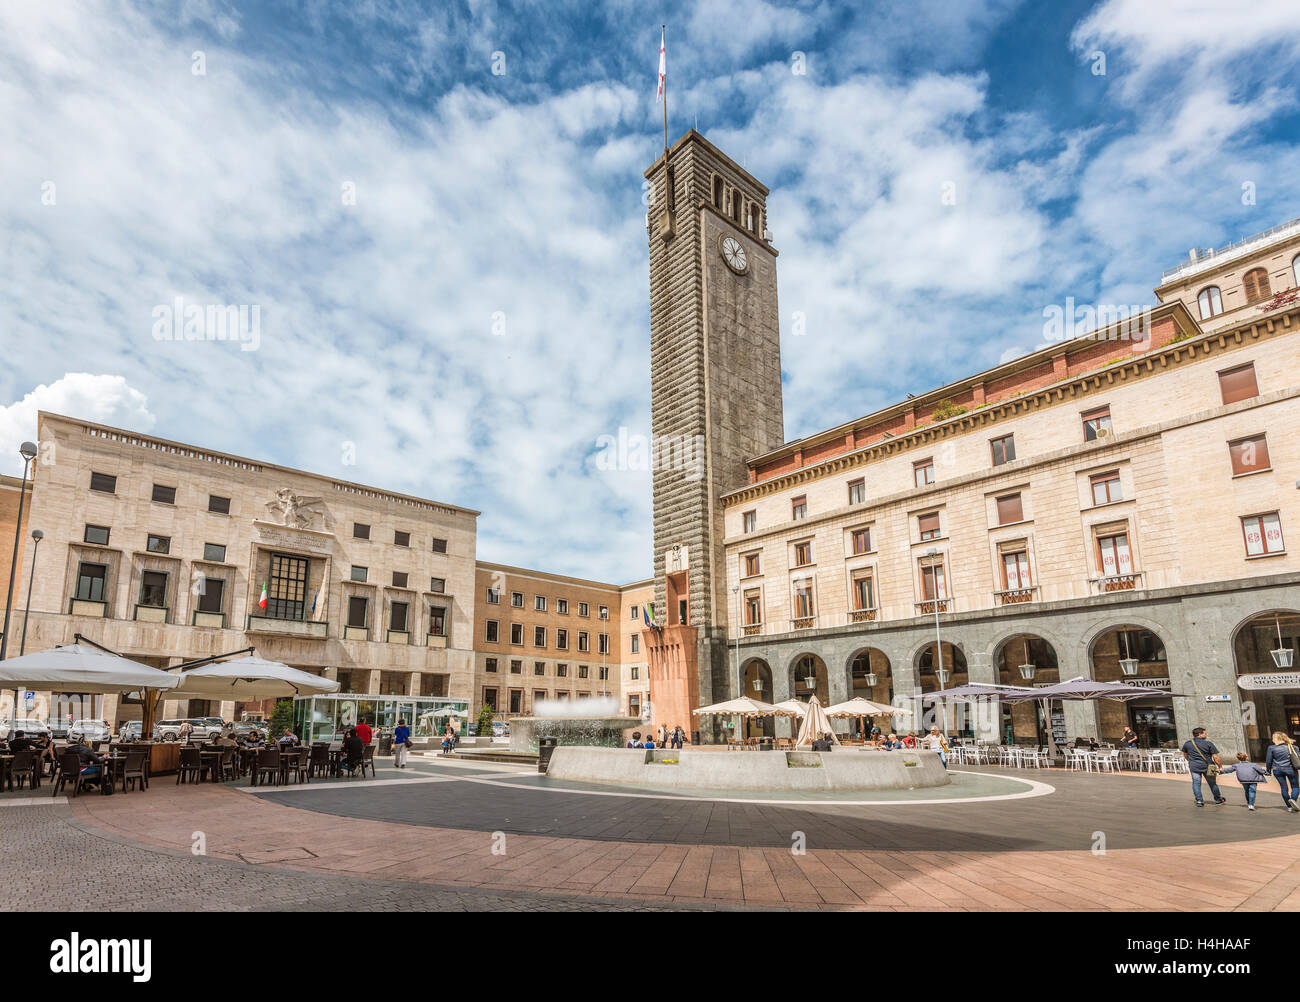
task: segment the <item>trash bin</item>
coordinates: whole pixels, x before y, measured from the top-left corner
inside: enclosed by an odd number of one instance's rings
[[[551,736],[539,737],[538,744],[538,772],[545,775],[548,771],[550,759],[558,743],[558,738]]]

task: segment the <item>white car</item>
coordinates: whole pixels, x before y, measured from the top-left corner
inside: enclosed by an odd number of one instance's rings
[[[111,740],[111,730],[107,723],[101,720],[87,719],[77,719],[71,724],[68,730],[69,739],[74,741],[105,742]]]
[[[0,720],[0,734],[4,735],[6,740],[11,740],[18,731],[22,731],[26,737],[33,737],[50,734],[50,728],[45,722],[30,718],[19,718],[13,722],[8,719]]]

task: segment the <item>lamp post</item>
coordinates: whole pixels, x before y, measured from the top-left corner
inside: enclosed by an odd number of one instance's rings
[[[932,547],[927,550],[926,556],[931,560],[932,577],[934,582],[934,600],[933,604],[936,634],[936,676],[939,681],[940,687],[944,687],[944,671],[939,613],[940,593],[940,577],[934,573],[935,561],[939,555],[937,548]],[[943,717],[943,728],[945,732],[947,728],[946,705],[945,699],[942,711]]]
[[[607,624],[602,626],[601,651],[602,655],[601,686],[601,698],[607,697],[607,657],[609,644]],[[608,622],[608,607],[599,607],[599,617],[603,624]]]
[[[14,582],[17,572],[17,561],[22,525],[22,521],[29,467],[38,453],[37,446],[31,442],[22,442],[19,452],[24,461],[22,481],[14,537],[11,564],[2,634],[0,634],[0,662],[6,658],[10,627]],[[12,718],[15,724],[19,689],[15,689]]]
[[[1285,646],[1280,630],[1280,616],[1275,612],[1275,628],[1277,633],[1278,643],[1278,648],[1269,652],[1277,669],[1287,669],[1293,667],[1294,655],[1294,650]]]
[[[741,629],[740,603],[739,594],[740,587],[738,583],[732,585],[732,590],[735,601],[736,617],[734,624],[733,665],[733,673],[735,677],[735,692],[739,695],[743,695],[743,683],[740,675],[739,654],[739,641]]]
[[[29,582],[24,613],[24,619],[20,637],[20,658],[25,652],[25,640],[28,622],[30,615],[32,587],[34,579],[37,551],[44,534],[41,529],[34,529],[30,534],[33,544],[31,567],[29,574]]]

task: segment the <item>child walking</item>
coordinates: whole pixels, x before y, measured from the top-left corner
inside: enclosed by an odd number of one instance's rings
[[[1267,772],[1264,766],[1250,762],[1247,755],[1239,751],[1236,756],[1237,760],[1235,764],[1222,767],[1221,773],[1233,772],[1244,790],[1248,809],[1254,812],[1258,784],[1267,780]]]

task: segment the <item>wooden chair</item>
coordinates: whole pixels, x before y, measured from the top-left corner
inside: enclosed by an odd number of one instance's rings
[[[147,750],[129,750],[127,754],[122,773],[122,791],[135,790],[138,782],[140,790],[147,789],[147,779],[145,766],[148,755]]]
[[[200,782],[203,767],[200,749],[196,747],[182,746],[179,750],[179,762],[176,781],[177,785],[187,781]]]

